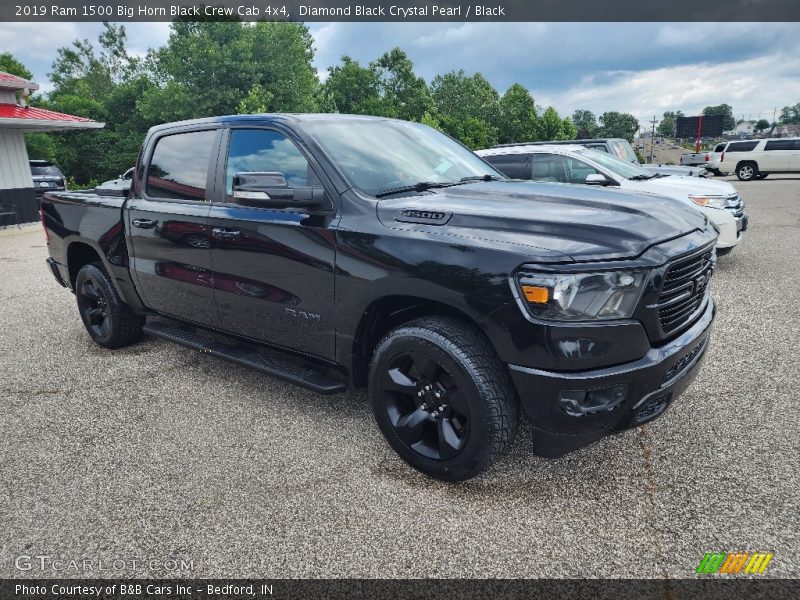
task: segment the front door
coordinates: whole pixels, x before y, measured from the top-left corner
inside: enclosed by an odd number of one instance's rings
[[[214,280],[211,265],[210,234],[207,218],[210,208],[209,164],[212,156],[216,159],[220,130],[202,130],[174,133],[157,138],[150,160],[146,162],[141,192],[128,201],[126,215],[131,247],[131,270],[145,305],[150,309],[186,320],[215,327],[220,323],[213,293]]]
[[[300,209],[259,208],[235,203],[232,192],[234,174],[244,172],[281,172],[291,187],[318,186],[322,184],[309,159],[290,137],[276,129],[234,128],[229,131],[218,170],[219,196],[212,205],[209,217],[213,268],[215,277],[214,290],[224,330],[258,340],[333,360],[335,339],[334,306],[335,220],[333,211],[315,213]]]

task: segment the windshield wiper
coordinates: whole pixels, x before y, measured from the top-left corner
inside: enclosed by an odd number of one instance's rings
[[[472,176],[462,177],[459,181],[459,183],[467,183],[481,181],[487,181],[485,182],[494,181],[504,181],[505,179],[489,174],[485,174],[478,176]]]
[[[637,175],[627,178],[630,180],[648,180],[656,177],[656,174],[639,174],[641,175]]]
[[[422,192],[434,188],[441,188],[451,186],[457,184],[450,182],[430,182],[422,181],[415,184],[380,190],[375,193],[375,197],[379,198],[400,193],[413,191]]]

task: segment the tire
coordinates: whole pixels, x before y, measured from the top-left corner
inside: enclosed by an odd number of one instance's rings
[[[768,177],[769,173],[759,172],[756,178],[760,180],[765,178]]]
[[[711,173],[716,177],[720,177],[724,175],[719,169],[711,169]]]
[[[758,173],[758,168],[756,163],[750,162],[744,162],[737,165],[736,172],[737,177],[741,181],[750,181],[757,177]]]
[[[734,249],[734,247],[728,247],[726,248],[717,248],[716,253],[718,257],[721,256],[725,256],[730,254]]]
[[[142,335],[142,327],[145,321],[144,317],[135,314],[126,303],[124,303],[115,290],[108,275],[100,263],[90,263],[81,268],[76,277],[75,289],[79,313],[87,331],[94,342],[107,348],[117,348],[129,345],[139,340]]]
[[[519,403],[508,372],[484,334],[475,327],[457,319],[446,317],[426,317],[405,324],[390,332],[379,342],[370,365],[369,380],[369,396],[375,420],[392,449],[413,468],[431,477],[446,481],[462,481],[476,476],[493,464],[499,455],[507,451],[513,442],[519,419]]]

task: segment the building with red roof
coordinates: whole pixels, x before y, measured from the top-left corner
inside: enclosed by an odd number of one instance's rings
[[[26,100],[31,93],[40,88],[36,83],[8,73],[0,72],[0,213],[15,212],[20,222],[36,221],[38,211],[35,190],[25,143],[24,134],[31,132],[47,132],[102,128],[105,124],[85,118],[28,106]]]

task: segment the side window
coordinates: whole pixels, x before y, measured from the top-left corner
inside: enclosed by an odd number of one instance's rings
[[[531,177],[529,162],[529,155],[525,154],[507,154],[503,155],[493,155],[484,157],[489,163],[506,176],[512,179],[520,179],[529,180]]]
[[[588,175],[598,173],[598,171],[584,162],[570,157],[559,155],[542,153],[535,155],[532,170],[533,176],[533,180],[538,181],[568,183],[585,183],[585,180]]]
[[[725,145],[726,147],[727,143],[720,143],[722,144],[718,144],[714,149],[714,152],[719,153],[725,150]]]
[[[234,174],[242,172],[282,172],[291,187],[302,187],[318,184],[317,179],[305,157],[291,140],[281,133],[271,130],[249,129],[231,129],[226,175],[226,188],[228,196],[232,194]]]
[[[726,150],[726,153],[745,152],[753,151],[758,144],[758,141],[749,141],[745,142],[730,142]]]
[[[795,149],[795,141],[787,139],[785,140],[774,140],[766,142],[765,149],[767,151],[787,150],[791,150]]]
[[[216,133],[214,130],[173,134],[162,137],[157,142],[149,166],[146,185],[147,195],[164,198],[205,201],[205,196],[209,162]]]

